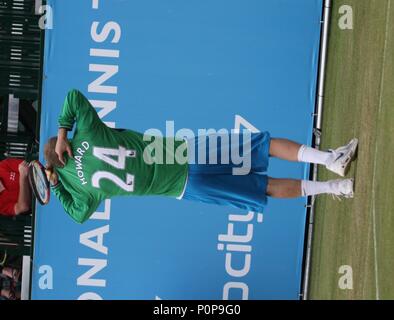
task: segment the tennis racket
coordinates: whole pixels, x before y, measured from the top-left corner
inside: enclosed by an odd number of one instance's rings
[[[37,160],[30,161],[29,168],[28,177],[30,185],[34,195],[38,201],[41,205],[45,205],[49,203],[50,197],[50,189],[49,182],[46,175],[44,166]]]

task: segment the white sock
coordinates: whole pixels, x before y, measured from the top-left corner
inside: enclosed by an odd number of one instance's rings
[[[334,192],[332,183],[330,183],[330,181],[323,182],[315,181],[311,181],[303,180],[301,183],[302,196],[304,197],[322,194],[333,194]]]
[[[317,164],[326,165],[332,154],[329,152],[321,151],[317,149],[306,146],[307,145],[302,145],[299,150],[298,153],[298,161],[301,162],[312,163]]]

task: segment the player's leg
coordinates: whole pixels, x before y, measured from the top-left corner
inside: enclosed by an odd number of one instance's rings
[[[325,165],[327,169],[336,173],[342,176],[344,176],[348,167],[355,154],[358,144],[358,139],[353,139],[345,146],[340,147],[335,150],[323,151],[300,144],[290,140],[277,138],[272,138],[271,140],[269,152],[270,156],[290,161],[295,161],[318,164]]]
[[[269,178],[266,191],[267,195],[276,198],[294,198],[301,197],[302,195],[301,180],[287,179],[281,179]]]
[[[272,138],[270,145],[270,156],[279,158],[285,160],[297,162],[303,162],[320,164],[325,165],[331,156],[331,152],[322,151],[302,145],[296,142],[286,139],[276,138]]]
[[[301,180],[268,178],[267,190],[266,191],[267,195],[276,198],[293,198],[317,195],[322,194],[331,194],[342,197],[349,198],[353,198],[354,194],[353,188],[354,184],[353,179],[333,180],[324,182]]]

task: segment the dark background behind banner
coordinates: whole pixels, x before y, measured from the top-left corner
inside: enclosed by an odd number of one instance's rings
[[[273,136],[287,137],[309,145],[311,141],[320,37],[321,0],[225,0],[205,0],[97,1],[98,9],[93,8],[95,1],[68,1],[50,0],[53,13],[53,29],[46,32],[43,104],[41,138],[42,143],[57,133],[57,118],[68,90],[76,87],[92,100],[110,101],[99,105],[116,106],[107,115],[98,107],[103,120],[119,128],[129,128],[142,132],[150,128],[158,128],[165,134],[166,121],[174,121],[176,130],[190,128],[196,132],[200,128],[234,128],[237,114],[258,129],[270,131]],[[298,299],[300,290],[305,227],[305,199],[280,201],[271,199],[263,214],[254,213],[250,222],[232,222],[229,214],[246,216],[247,211],[158,197],[114,198],[106,206],[107,215],[101,214],[82,225],[75,224],[64,212],[54,196],[50,204],[37,210],[32,299],[76,299],[80,298],[130,299],[222,299],[227,287],[231,298],[266,299]],[[231,222],[237,235],[248,235],[252,238],[246,244],[251,246],[249,271],[242,277],[231,276],[226,270],[226,254],[231,254],[233,268],[242,269],[245,263],[245,253],[218,250],[218,235],[226,234]],[[272,159],[268,175],[276,177],[307,178],[308,166]],[[81,243],[80,236],[89,232],[97,235],[101,230],[103,242],[108,251],[103,253]],[[118,71],[103,84],[107,86],[102,93],[92,92],[90,85],[103,74],[92,70],[102,69]],[[105,49],[110,57],[91,56],[91,49]],[[100,267],[90,278],[86,276],[93,263]],[[92,27],[98,22],[96,41],[92,37]]]

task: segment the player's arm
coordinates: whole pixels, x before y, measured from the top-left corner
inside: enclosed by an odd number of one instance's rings
[[[107,128],[105,124],[100,119],[96,111],[85,96],[80,91],[73,89],[68,93],[64,102],[62,110],[58,120],[59,124],[57,142],[55,151],[58,156],[61,163],[65,166],[65,160],[63,155],[66,151],[71,158],[73,157],[71,146],[67,138],[67,132],[73,129],[75,122],[78,131],[95,131],[101,128]]]
[[[61,203],[64,209],[69,216],[76,222],[81,224],[88,220],[90,216],[94,213],[98,206],[98,203],[93,203],[89,198],[87,199],[72,197],[72,195],[64,188],[63,184],[59,181],[56,185],[52,185],[51,188]]]
[[[18,168],[19,172],[19,191],[18,200],[14,208],[16,216],[17,215],[18,215],[25,212],[29,210],[31,206],[31,192],[30,187],[28,181],[28,163],[24,161],[20,163]]]
[[[67,131],[72,130],[75,123],[78,131],[90,131],[105,127],[106,129],[106,125],[102,122],[93,106],[91,105],[89,101],[80,91],[74,89],[69,91],[65,99],[61,113],[58,119],[59,128],[63,128]]]
[[[64,152],[65,154],[66,151],[70,158],[73,158],[73,154],[72,150],[71,145],[67,137],[67,129],[63,128],[59,128],[58,131],[57,140],[55,148],[55,152],[63,166],[65,165]]]

